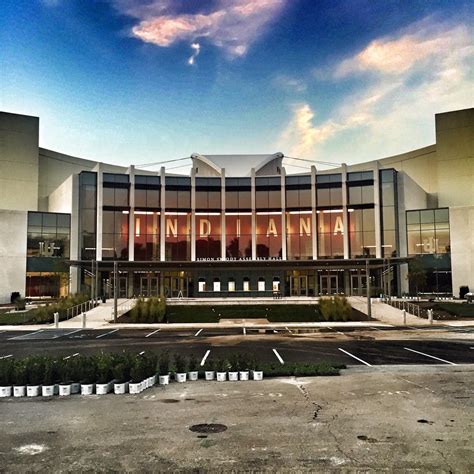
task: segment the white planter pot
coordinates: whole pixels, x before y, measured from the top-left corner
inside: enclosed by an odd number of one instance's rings
[[[178,383],[182,383],[186,382],[187,376],[187,374],[185,373],[176,373],[175,375],[175,379]]]
[[[42,395],[43,397],[47,397],[55,395],[54,394],[54,384],[52,385],[42,385],[41,389]]]
[[[221,382],[226,381],[227,372],[216,372],[216,378],[218,382]]]
[[[238,381],[239,379],[239,373],[237,372],[230,372],[229,370],[228,375],[229,382],[230,381]]]
[[[169,383],[169,375],[160,375],[159,378],[159,384],[162,385],[168,385]]]
[[[79,394],[81,389],[80,388],[80,383],[75,382],[71,384],[71,394]]]
[[[242,381],[248,381],[249,379],[249,371],[240,371],[239,374],[239,379]]]
[[[156,384],[157,380],[157,376],[156,375],[152,375],[154,376],[150,377],[151,382],[151,386],[154,386]]]
[[[252,371],[252,376],[253,380],[258,381],[264,380],[263,379],[263,371],[254,371],[256,370]]]
[[[81,395],[92,395],[94,390],[94,384],[81,384]]]
[[[188,372],[188,380],[190,381],[194,381],[198,380],[198,371],[190,371],[192,372]]]
[[[128,387],[129,383],[127,382],[123,383],[115,383],[114,386],[114,393],[117,394],[124,394],[128,392]]]
[[[141,391],[142,383],[140,382],[136,383],[130,383],[129,386],[129,393],[132,394],[139,394]]]
[[[55,384],[54,387],[54,395],[59,395],[59,384]]]
[[[13,396],[12,395],[12,386],[0,386],[0,398],[9,397]]]
[[[107,394],[110,390],[111,388],[111,384],[109,383],[104,383],[106,384],[100,383],[102,384],[97,383],[96,386],[96,394],[99,395],[103,395]]]
[[[39,396],[40,390],[40,386],[38,385],[30,385],[32,386],[27,386],[27,396],[30,397],[34,397]]]
[[[215,372],[213,371],[205,371],[205,379],[206,381],[210,381],[214,380],[215,376]]]
[[[59,396],[70,396],[71,394],[71,384],[59,384]]]
[[[140,392],[141,392],[148,388],[148,384],[147,379],[146,379],[142,381],[140,387]]]
[[[26,386],[14,386],[13,389],[13,396],[16,397],[24,397],[26,394]]]

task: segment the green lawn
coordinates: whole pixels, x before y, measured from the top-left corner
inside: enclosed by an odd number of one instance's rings
[[[463,318],[474,318],[474,304],[460,303],[456,303],[445,302],[441,303],[436,303],[433,310],[442,310],[447,312],[450,314]]]
[[[26,324],[32,321],[35,315],[35,311],[31,310],[26,312],[10,313],[6,313],[7,310],[0,310],[0,325],[17,325]]]
[[[167,308],[167,317],[169,323],[217,322],[221,319],[267,319],[271,322],[314,322],[325,321],[320,313],[317,305],[241,305],[213,306],[169,305]],[[353,310],[352,314],[350,319],[354,321],[368,319],[363,314]]]

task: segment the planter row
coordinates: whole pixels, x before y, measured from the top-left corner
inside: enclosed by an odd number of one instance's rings
[[[132,382],[117,383],[116,381],[111,381],[107,383],[94,383],[88,384],[82,383],[66,383],[47,385],[7,386],[0,386],[0,398],[11,397],[35,397],[40,396],[47,397],[56,395],[63,396],[68,396],[73,394],[92,395],[104,395],[112,391],[116,394],[138,394],[146,389],[155,386],[158,378],[159,385],[168,385],[170,382],[170,375],[155,375],[136,383]],[[232,381],[248,381],[251,375],[252,380],[259,381],[263,379],[263,371],[254,371],[226,372],[204,371],[204,377],[206,381],[211,381],[215,380],[222,382],[227,380]],[[186,373],[175,373],[174,378],[176,382],[181,383],[198,380],[199,375],[198,370]]]

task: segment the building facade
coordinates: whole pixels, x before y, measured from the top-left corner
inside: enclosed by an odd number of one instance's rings
[[[145,171],[137,166],[124,167],[86,160],[39,148],[38,140],[39,118],[0,113],[0,303],[8,302],[13,291],[31,297],[55,296],[94,290],[99,295],[112,294],[115,284],[120,297],[163,295],[170,297],[206,297],[313,296],[335,294],[366,295],[368,282],[373,294],[399,295],[417,292],[457,295],[460,285],[474,286],[474,159],[473,155],[474,117],[473,108],[436,115],[436,144],[393,157],[322,171],[308,165],[308,172],[286,174],[284,154],[256,155],[190,155],[191,171],[187,176],[170,173],[163,167],[157,172]]]

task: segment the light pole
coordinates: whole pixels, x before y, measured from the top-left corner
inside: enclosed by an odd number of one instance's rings
[[[371,307],[370,288],[370,277],[368,259],[366,259],[366,286],[367,306],[367,314],[369,319],[371,319]]]
[[[118,286],[118,262],[114,260],[113,272],[114,270],[114,286],[113,290],[114,294],[114,323],[117,323],[117,310]]]

